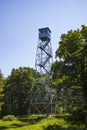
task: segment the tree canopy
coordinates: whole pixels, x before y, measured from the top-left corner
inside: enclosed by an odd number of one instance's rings
[[[82,25],[81,28],[81,30],[78,29],[73,31],[73,30],[68,31],[67,34],[62,34],[59,42],[59,46],[56,51],[56,58],[58,58],[59,59],[55,61],[52,66],[52,69],[54,73],[53,76],[53,85],[56,85],[58,91],[58,95],[61,92],[63,96],[63,103],[68,104],[69,104],[68,109],[71,104],[72,108],[72,109],[77,110],[75,109],[80,109],[84,108],[84,110],[87,114],[87,79],[87,26]],[[63,90],[63,91],[59,91],[61,90]],[[60,87],[60,90],[59,89]]]
[[[23,68],[21,67],[17,69],[13,69],[10,76],[9,75],[5,82],[4,87],[4,96],[5,94],[4,98],[3,113],[5,114],[9,114],[20,115],[27,114],[29,107],[29,101],[30,91],[32,84],[33,77],[34,73],[34,70],[30,68],[23,67]]]

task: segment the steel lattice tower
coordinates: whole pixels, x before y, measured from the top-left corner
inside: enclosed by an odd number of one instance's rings
[[[49,28],[48,27],[46,28],[39,29],[38,46],[37,44],[37,48],[36,59],[35,66],[36,70],[41,74],[48,73],[50,72],[50,68],[53,61],[52,51],[51,42],[51,32]]]
[[[55,98],[54,98],[56,93],[54,89],[48,86],[50,86],[50,77],[52,73],[51,74],[50,68],[51,70],[51,65],[53,61],[52,51],[51,40],[51,31],[47,26],[46,28],[42,28],[38,30],[39,32],[38,42],[37,46],[36,59],[35,64],[36,72],[41,76],[36,80],[34,81],[33,90],[31,94],[30,107],[31,114],[32,113],[53,113],[55,110]]]

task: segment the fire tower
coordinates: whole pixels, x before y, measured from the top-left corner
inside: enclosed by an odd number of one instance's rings
[[[37,113],[41,114],[42,113],[48,113],[50,114],[55,112],[55,105],[56,105],[55,101],[56,97],[55,99],[56,92],[55,89],[52,88],[50,82],[50,78],[52,75],[51,71],[50,68],[51,70],[51,65],[53,61],[52,51],[51,42],[51,31],[47,26],[46,28],[42,28],[38,30],[39,32],[38,42],[37,46],[36,59],[35,64],[36,72],[39,76],[37,79],[37,76],[33,84],[33,87],[31,95],[30,106],[30,112],[35,114]]]
[[[52,54],[51,39],[51,32],[49,28],[41,28],[43,29],[39,29],[39,35],[37,49],[36,60],[35,67],[37,71],[41,74],[48,73],[50,72],[50,67],[53,60]]]

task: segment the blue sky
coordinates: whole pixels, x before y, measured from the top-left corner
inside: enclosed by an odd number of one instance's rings
[[[61,34],[64,33],[68,33],[66,32],[72,29],[73,30],[79,28],[81,28],[81,25],[87,25],[87,0],[0,0],[0,68],[2,73],[4,77],[7,77],[11,72],[12,68],[25,67],[30,67],[34,68],[35,66],[35,61],[36,53],[38,38],[38,29],[41,28],[48,27],[50,28],[52,32],[51,37],[52,41],[50,42],[52,43],[53,57],[55,57],[55,52],[58,47],[58,43],[60,39]]]

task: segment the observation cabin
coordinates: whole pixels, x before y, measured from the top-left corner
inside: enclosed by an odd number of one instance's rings
[[[50,41],[51,39],[51,30],[47,27],[45,28],[43,28],[39,29],[39,38],[42,42],[46,41]]]

